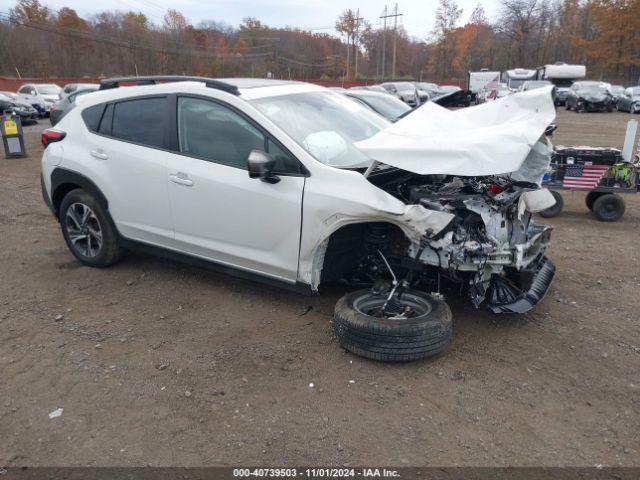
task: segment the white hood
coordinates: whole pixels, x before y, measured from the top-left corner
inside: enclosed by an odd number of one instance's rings
[[[555,117],[555,109],[551,94],[552,86],[518,93],[478,106],[452,111],[431,102],[425,104],[407,116],[368,139],[356,143],[355,146],[376,161],[419,174],[441,174],[467,176],[478,176],[510,173],[518,170],[535,144]]]

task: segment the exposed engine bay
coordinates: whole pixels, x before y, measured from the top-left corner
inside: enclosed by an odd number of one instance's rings
[[[352,283],[364,284],[371,283],[376,291],[390,291],[389,299],[404,288],[416,288],[419,283],[426,284],[430,291],[440,293],[442,288],[453,288],[467,293],[474,306],[478,307],[485,301],[489,309],[496,313],[524,313],[542,298],[550,283],[555,269],[544,255],[550,240],[551,227],[537,224],[533,221],[529,196],[541,191],[537,184],[514,180],[507,176],[465,177],[438,175],[418,175],[381,164],[369,177],[370,182],[408,204],[416,204],[428,209],[452,214],[452,221],[440,232],[427,231],[418,243],[409,241],[401,231],[388,223],[368,224],[361,233],[362,244],[356,255],[355,269],[347,279]]]

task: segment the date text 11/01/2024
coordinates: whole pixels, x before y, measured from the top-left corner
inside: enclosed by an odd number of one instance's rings
[[[233,476],[237,478],[247,477],[268,478],[295,478],[299,477],[312,478],[400,478],[401,476],[398,470],[382,468],[310,468],[300,469],[290,468],[249,468],[245,469],[233,469]]]

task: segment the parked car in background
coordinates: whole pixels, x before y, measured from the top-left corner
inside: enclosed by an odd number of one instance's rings
[[[29,95],[35,97],[45,105],[45,115],[49,115],[49,112],[52,105],[61,98],[62,89],[58,85],[50,83],[52,84],[25,84],[20,87],[17,92],[18,94]]]
[[[615,105],[623,94],[625,90],[624,86],[618,85],[609,85],[609,90],[612,96],[612,100],[614,104]]]
[[[430,101],[448,108],[453,107],[468,107],[472,102],[472,93],[468,90],[464,90],[457,86],[451,85],[446,85],[444,86],[438,86],[437,90],[432,92],[432,96]]]
[[[443,92],[448,93],[460,91],[462,90],[462,88],[456,85],[439,85],[439,90]]]
[[[550,81],[544,80],[531,80],[523,83],[520,87],[520,91],[525,91],[537,89],[546,87],[552,85],[553,85]]]
[[[526,91],[544,88],[549,86],[553,86],[552,92],[552,96],[554,100],[554,103],[557,107],[557,100],[556,102],[557,92],[557,88],[550,81],[544,80],[531,80],[523,83],[520,87],[520,91]]]
[[[37,123],[38,114],[35,108],[29,104],[19,99],[0,93],[0,115],[8,111],[15,115],[20,117],[21,123],[25,125],[28,124]]]
[[[367,85],[365,86],[355,86],[350,88],[349,90],[365,90],[376,91],[376,92],[388,94],[389,93],[386,89],[379,85]]]
[[[634,87],[630,87],[624,90],[623,94],[620,97],[617,102],[617,110],[622,111],[633,113],[640,113],[640,86],[636,86]]]
[[[495,100],[501,98],[505,97],[513,93],[511,89],[504,83],[500,83],[495,86],[491,86],[487,87],[479,92],[476,96],[476,103],[478,104],[487,102]]]
[[[91,85],[87,88],[77,90],[61,99],[52,106],[50,110],[50,122],[52,126],[57,124],[67,111],[69,111],[71,105],[73,105],[77,97],[97,91],[99,89],[99,85]]]
[[[413,83],[409,82],[387,82],[380,85],[389,93],[395,96],[412,107],[420,105],[419,95],[417,89]]]
[[[79,90],[96,90],[99,88],[99,84],[91,83],[71,83],[65,85],[62,90],[62,97],[66,96]]]
[[[440,89],[438,85],[434,83],[424,82],[413,82],[418,92],[419,97],[421,103],[425,103],[440,93]]]
[[[358,90],[350,89],[342,92],[344,95],[364,105],[375,112],[381,115],[390,121],[395,122],[403,115],[412,110],[410,106],[398,99],[386,93],[381,93],[376,91]]]
[[[572,84],[567,97],[565,106],[567,110],[573,110],[577,112],[605,111],[612,112],[614,105],[613,98],[607,86],[604,82],[594,81],[579,81]]]
[[[46,112],[46,108],[44,102],[40,100],[36,97],[31,95],[23,94],[19,94],[14,92],[6,91],[0,91],[0,93],[13,99],[16,100],[27,103],[36,109],[39,118],[45,117]]]

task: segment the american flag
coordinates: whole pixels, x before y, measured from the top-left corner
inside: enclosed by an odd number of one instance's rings
[[[581,165],[576,164],[572,165],[566,165],[565,175],[563,181],[563,187],[568,189],[585,190],[592,190],[597,187],[609,168],[609,165],[599,165],[587,164]]]

